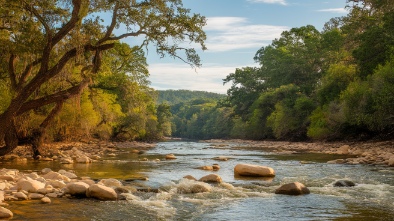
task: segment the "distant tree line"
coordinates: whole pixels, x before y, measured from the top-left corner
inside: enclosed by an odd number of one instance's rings
[[[196,99],[206,99],[204,98],[211,99],[217,99],[226,97],[226,95],[222,94],[213,93],[204,91],[196,91],[184,90],[180,89],[182,90],[158,90],[157,92],[159,93],[157,101],[158,104],[166,103],[170,105],[175,104],[182,103],[180,102],[185,102]]]

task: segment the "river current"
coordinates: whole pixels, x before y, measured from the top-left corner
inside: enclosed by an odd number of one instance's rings
[[[73,170],[79,176],[88,176],[94,179],[115,178],[123,181],[125,185],[132,185],[144,190],[151,189],[160,191],[147,192],[139,191],[127,200],[106,202],[89,199],[69,199],[65,198],[53,199],[51,204],[44,205],[33,201],[20,201],[10,202],[8,207],[14,214],[13,220],[193,220],[198,221],[213,220],[217,221],[240,220],[394,220],[394,168],[379,166],[326,164],[328,160],[337,159],[344,156],[317,154],[275,154],[261,150],[242,150],[236,142],[219,146],[204,142],[162,142],[152,149],[143,154],[136,154],[131,152],[132,147],[122,149],[122,153],[114,157],[106,157],[101,161],[90,164],[80,164],[62,165],[55,162],[30,162],[23,164],[2,163],[1,167],[17,169],[23,172],[29,170],[38,171],[47,167],[56,171],[60,169]],[[181,186],[186,189],[191,182],[181,178],[188,174],[198,178],[214,172],[223,178],[223,184],[212,185],[212,191],[207,193],[187,194],[178,193],[177,189]],[[234,177],[234,166],[239,163],[255,164],[272,167],[277,175],[273,179]],[[311,194],[298,196],[275,195],[274,191],[282,184],[296,181],[301,182],[310,189]],[[350,180],[356,183],[356,187],[333,187],[333,183],[344,179]],[[211,172],[195,168],[216,163],[220,165],[220,170]],[[171,153],[177,156],[176,160],[165,160],[165,155]],[[213,159],[219,156],[226,156],[229,161],[218,161]],[[140,161],[145,157],[149,161]],[[149,180],[139,179],[145,177]]]

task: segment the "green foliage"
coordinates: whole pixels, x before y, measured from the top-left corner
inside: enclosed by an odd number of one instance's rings
[[[250,107],[253,103],[259,96],[259,94],[263,92],[267,88],[266,83],[266,79],[259,68],[251,67],[246,67],[242,68],[237,68],[235,72],[230,74],[223,80],[224,84],[232,82],[232,84],[230,88],[227,92],[230,105],[234,107],[235,114],[242,116],[244,120],[249,113],[248,111]]]
[[[392,130],[394,122],[394,112],[392,107],[394,106],[394,64],[393,61],[385,65],[380,67],[365,81],[355,82],[351,83],[341,96],[341,100],[343,101],[345,110],[346,116],[350,124],[360,127],[366,127],[368,130],[380,132],[386,130]]]
[[[285,31],[281,34],[281,38],[273,40],[272,44],[262,48],[256,52],[255,60],[261,64],[262,73],[264,81],[269,88],[276,88],[282,85],[293,84],[299,86],[301,91],[307,95],[311,94],[317,82],[321,75],[323,66],[322,65],[321,40],[322,38],[320,34],[313,26],[309,25],[298,28],[293,28],[289,31]]]
[[[356,79],[356,69],[355,65],[332,64],[325,75],[321,78],[321,84],[317,91],[317,96],[319,101],[322,105],[330,103],[332,101],[339,99],[340,93],[347,88],[348,85]]]
[[[285,85],[277,89],[273,92],[275,97],[276,97],[274,111],[268,116],[267,121],[267,126],[272,128],[274,134],[277,139],[305,139],[306,135],[306,128],[308,124],[308,117],[315,107],[314,103],[308,98],[304,95],[299,92],[299,87],[292,85]]]

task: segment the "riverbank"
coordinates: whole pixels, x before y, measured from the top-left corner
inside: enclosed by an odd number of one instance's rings
[[[331,154],[337,154],[339,159],[327,162],[329,163],[348,164],[362,164],[381,165],[394,166],[394,141],[345,142],[298,142],[276,141],[261,141],[239,140],[207,140],[206,142],[212,143],[213,147],[218,148],[224,148],[232,143],[236,143],[235,149],[256,150],[262,150],[275,153],[282,154],[318,153]]]
[[[338,159],[327,163],[350,164],[360,164],[383,165],[394,166],[394,141],[378,141],[356,142],[299,142],[277,141],[258,141],[234,139],[230,140],[213,139],[209,140],[199,141],[202,142],[211,143],[211,148],[226,148],[230,147],[235,149],[254,150],[260,150],[280,154],[320,153],[338,155]],[[131,148],[136,153],[141,153],[155,147],[156,143],[133,142],[116,142],[94,141],[76,142],[56,143],[46,144],[41,151],[42,155],[41,160],[60,160],[71,163],[74,161],[78,162],[99,160],[105,155],[115,156],[120,149],[127,148]],[[6,160],[15,159],[24,160],[28,158],[32,158],[32,154],[29,147],[20,146],[10,154],[0,158],[0,160]]]

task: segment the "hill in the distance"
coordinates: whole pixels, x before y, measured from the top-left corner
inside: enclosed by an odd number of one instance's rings
[[[180,90],[158,90],[159,94],[157,103],[159,104],[166,103],[170,105],[172,105],[177,104],[182,102],[186,102],[197,99],[209,99],[218,100],[222,98],[224,98],[228,95],[214,93],[212,92],[200,91]]]

